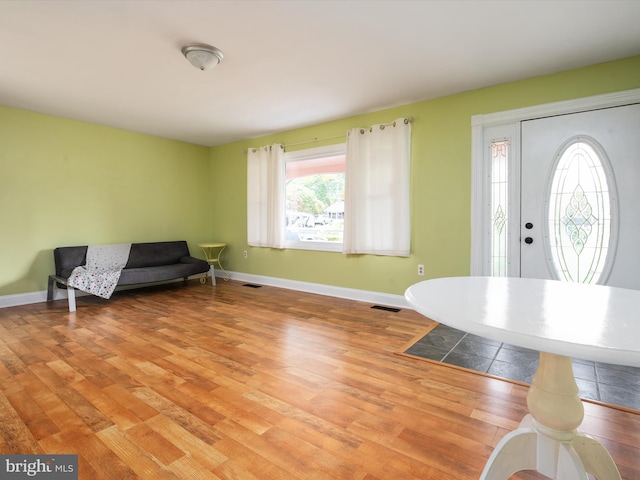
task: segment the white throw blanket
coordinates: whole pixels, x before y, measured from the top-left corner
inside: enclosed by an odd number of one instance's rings
[[[121,275],[121,271],[125,266],[128,260],[131,244],[99,245],[87,246],[86,266],[80,266],[75,268],[67,281],[68,286],[108,299],[112,294],[115,289]]]

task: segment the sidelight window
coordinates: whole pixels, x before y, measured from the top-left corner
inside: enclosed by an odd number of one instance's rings
[[[491,141],[491,201],[492,223],[491,246],[491,276],[507,277],[508,253],[508,216],[509,212],[508,205],[508,184],[509,140]]]

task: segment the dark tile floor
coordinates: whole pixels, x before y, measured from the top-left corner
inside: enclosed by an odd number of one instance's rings
[[[535,351],[502,343],[477,336],[440,324],[408,349],[404,353],[466,368],[500,377],[530,384],[537,367],[539,354]],[[574,375],[582,398],[594,400],[625,407],[640,411],[640,368],[628,367],[574,359],[573,364]]]

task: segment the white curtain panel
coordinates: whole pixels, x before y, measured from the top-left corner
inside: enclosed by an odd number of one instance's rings
[[[248,245],[255,246],[277,248],[284,248],[285,198],[284,190],[285,174],[284,149],[282,144],[273,144],[273,145],[257,148],[249,148],[247,154],[247,217]]]
[[[345,191],[345,212],[343,254],[368,254],[402,256],[410,256],[410,199],[411,123],[408,119],[399,119],[390,124],[381,124],[366,128],[356,128],[349,131],[347,137]]]

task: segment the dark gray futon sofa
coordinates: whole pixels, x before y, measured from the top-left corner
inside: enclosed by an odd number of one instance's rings
[[[127,264],[122,271],[117,286],[124,286],[160,282],[183,278],[186,283],[189,276],[201,274],[205,274],[204,280],[210,267],[208,262],[191,256],[186,241],[170,241],[168,242],[132,243]],[[55,274],[49,276],[48,284],[47,301],[52,301],[55,287],[65,286],[68,292],[69,306],[69,312],[75,311],[75,292],[73,288],[68,286],[66,282],[75,267],[86,265],[87,246],[73,246],[54,248]]]

